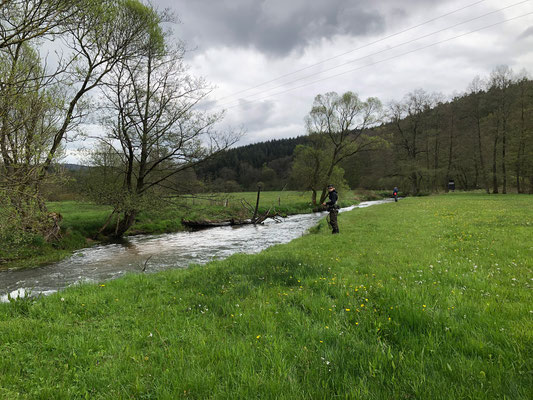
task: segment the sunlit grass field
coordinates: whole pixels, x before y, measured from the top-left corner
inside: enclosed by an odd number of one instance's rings
[[[17,300],[10,304],[0,304],[0,398],[191,399],[335,399],[531,399],[533,395],[533,197],[514,195],[451,194],[433,197],[411,198],[339,215],[340,235],[331,235],[324,221],[311,234],[255,255],[238,255],[212,264],[154,274],[132,274],[118,280],[72,288],[46,298]]]

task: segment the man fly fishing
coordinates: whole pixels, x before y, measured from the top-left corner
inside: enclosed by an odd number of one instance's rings
[[[336,191],[334,186],[330,184],[328,187],[329,194],[328,195],[330,200],[322,205],[327,206],[327,211],[329,211],[329,224],[332,229],[332,234],[338,234],[339,232],[338,224],[337,219],[339,206],[336,204],[338,199],[338,195]]]

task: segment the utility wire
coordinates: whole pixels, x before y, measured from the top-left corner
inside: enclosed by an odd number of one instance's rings
[[[524,14],[482,27],[471,31],[424,46],[381,60],[330,76],[301,85],[278,92],[253,100],[244,100],[248,103],[256,102],[294,90],[330,79],[365,68],[379,64],[388,61],[422,50],[450,41],[463,37],[470,34],[474,33],[521,18],[531,15],[533,15],[533,12]],[[242,104],[240,103],[226,108],[228,109],[234,108]]]
[[[320,74],[337,69],[352,63],[374,56],[378,55],[414,42],[434,35],[459,26],[488,16],[519,5],[529,2],[529,0],[525,0],[518,3],[495,10],[484,14],[438,30],[422,36],[418,37],[388,48],[354,59],[348,61],[333,67],[325,69],[325,70],[302,77],[273,87],[260,92],[248,95],[231,101],[225,105],[219,106],[221,108],[227,107],[232,109],[231,105],[236,102],[271,91],[300,81],[308,79]]]
[[[263,86],[281,79],[295,74],[322,64],[362,49],[373,45],[399,35],[440,19],[466,9],[487,1],[488,0],[480,0],[460,8],[441,15],[416,25],[397,32],[361,46],[356,48],[320,61],[316,63],[277,77],[248,88],[241,90],[220,98],[214,101],[220,101],[237,95]]]

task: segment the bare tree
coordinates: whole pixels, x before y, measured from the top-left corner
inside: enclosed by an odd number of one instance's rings
[[[508,125],[511,107],[511,92],[509,89],[513,82],[513,72],[508,66],[502,65],[497,67],[491,72],[490,79],[490,88],[495,95],[496,104],[495,117],[494,141],[493,150],[493,192],[498,194],[497,167],[497,153],[498,143],[501,137],[501,162],[503,185],[502,190],[504,194],[507,193],[507,143]]]
[[[233,144],[237,139],[236,135],[219,133],[214,127],[223,114],[210,114],[199,111],[194,107],[209,93],[209,87],[203,79],[196,79],[189,75],[183,60],[185,49],[183,45],[171,46],[165,41],[166,37],[160,30],[152,30],[144,38],[143,51],[136,57],[130,57],[117,64],[106,82],[105,96],[107,101],[107,114],[103,122],[108,127],[106,136],[101,138],[122,160],[123,185],[115,190],[123,194],[122,202],[114,204],[113,213],[120,216],[112,234],[121,237],[133,223],[138,212],[149,203],[153,204],[153,192],[173,189],[169,181],[177,174],[196,165]]]
[[[418,165],[419,157],[425,150],[424,146],[426,133],[424,124],[427,113],[431,108],[432,102],[432,97],[423,90],[419,89],[406,95],[401,103],[396,101],[390,103],[388,109],[388,115],[391,122],[395,127],[395,140],[402,152],[397,155],[403,160],[404,168],[404,173],[408,176],[411,186],[411,191],[414,195],[419,193],[423,175],[422,168]]]

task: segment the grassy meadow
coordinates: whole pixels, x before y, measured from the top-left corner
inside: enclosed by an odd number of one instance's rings
[[[238,255],[206,265],[154,274],[132,274],[118,280],[72,288],[42,299],[21,299],[0,305],[0,399],[131,399],[302,399],[531,399],[533,395],[533,230],[533,196],[505,195],[455,194],[407,199],[339,215],[340,235],[332,235],[323,220],[309,235],[254,255]]]
[[[47,243],[38,236],[18,247],[16,251],[12,249],[4,251],[0,248],[0,269],[35,266],[59,260],[69,255],[75,250],[93,244],[98,232],[112,211],[111,207],[80,201],[47,202],[48,210],[62,214],[63,219],[61,225],[63,238],[58,242]],[[140,213],[135,223],[127,233],[131,235],[143,233],[154,234],[180,231],[185,229],[181,222],[183,218],[194,220],[228,220],[232,218],[247,219],[252,215],[242,201],[255,208],[257,193],[252,192],[199,195],[195,197],[184,196]],[[282,215],[312,212],[311,192],[280,191],[282,192],[261,192],[259,211],[264,213],[272,207]],[[369,199],[381,198],[382,194],[368,191],[354,192],[350,191],[341,194],[340,202],[341,206],[348,206]]]

